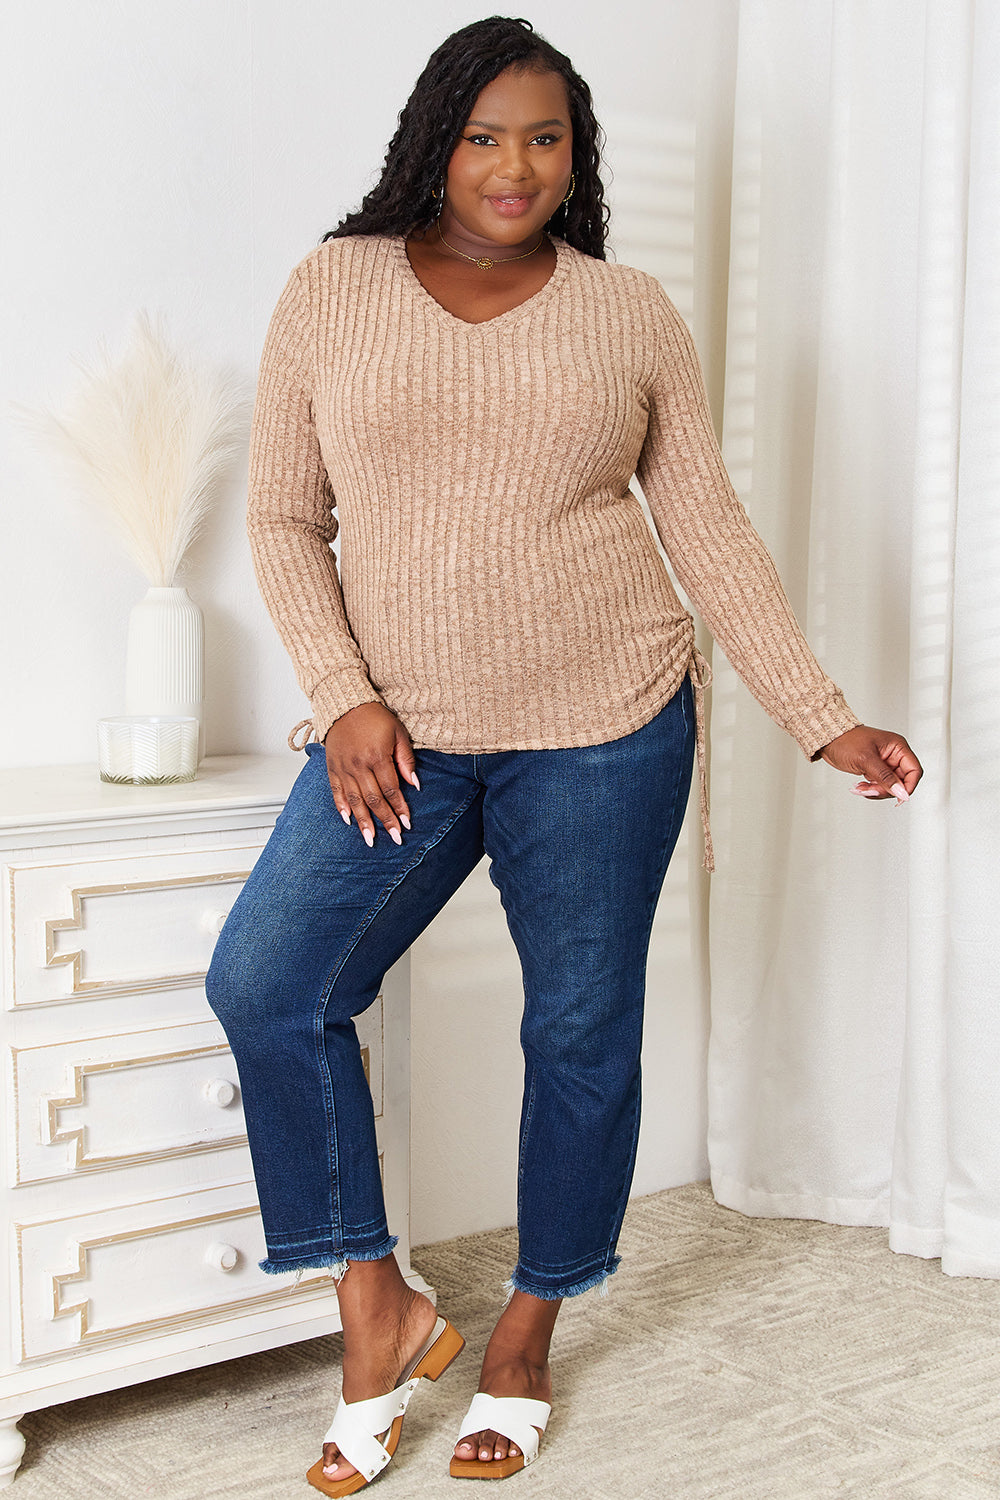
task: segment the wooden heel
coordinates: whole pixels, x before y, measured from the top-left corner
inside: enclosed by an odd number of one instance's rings
[[[445,1326],[416,1368],[413,1373],[435,1381],[448,1369],[464,1348],[465,1340],[446,1319]]]

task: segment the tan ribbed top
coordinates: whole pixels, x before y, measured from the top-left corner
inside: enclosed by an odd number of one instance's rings
[[[630,482],[637,473],[663,546],[679,580],[750,692],[810,757],[859,721],[808,649],[771,560],[731,487],[715,440],[696,353],[684,323],[655,278],[630,267],[597,261],[553,237],[558,261],[546,286],[519,306],[482,324],[467,323],[441,308],[415,277],[401,236],[357,236],[326,241],[294,269],[273,315],[263,355],[251,446],[249,529],[259,584],[312,708],[314,732],[321,740],[334,720],[364,701],[383,701],[404,723],[416,746],[461,753],[580,746],[621,738],[651,720],[690,671],[697,694],[699,766],[707,868],[713,867],[705,798],[703,687],[711,674],[694,645],[693,621],[673,588]],[[330,546],[338,529],[340,525],[340,578]]]

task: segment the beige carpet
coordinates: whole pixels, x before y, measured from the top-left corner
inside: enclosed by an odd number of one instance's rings
[[[605,1299],[591,1293],[564,1306],[553,1353],[555,1408],[539,1462],[507,1482],[509,1500],[663,1500],[808,1500],[829,1495],[907,1500],[997,1500],[1000,1490],[1000,1283],[943,1277],[937,1264],[891,1254],[884,1231],[839,1228],[801,1221],[749,1220],[715,1205],[706,1186],[692,1185],[637,1201],[630,1207],[621,1247],[625,1260]],[[219,1496],[254,1500],[313,1495],[302,1478],[335,1400],[339,1340],[331,1337],[35,1413],[21,1423],[29,1445],[11,1500],[151,1496],[174,1500]],[[449,1441],[473,1392],[481,1353],[512,1261],[513,1233],[500,1231],[415,1251],[414,1260],[469,1343],[464,1355],[438,1385],[425,1384],[410,1410],[397,1457],[377,1483],[378,1500],[470,1500],[480,1492],[447,1476]]]

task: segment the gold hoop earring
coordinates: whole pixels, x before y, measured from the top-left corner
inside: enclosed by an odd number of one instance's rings
[[[573,194],[575,187],[575,174],[571,171],[571,181],[568,193],[562,201],[563,204],[568,203]]]

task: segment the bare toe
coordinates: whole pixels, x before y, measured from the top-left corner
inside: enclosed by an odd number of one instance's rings
[[[497,1460],[507,1459],[510,1446],[509,1440],[501,1434],[496,1434],[493,1446],[493,1458]]]
[[[347,1478],[352,1474],[358,1471],[340,1455],[339,1450],[335,1444],[329,1443],[324,1445],[323,1452],[323,1473],[326,1478],[339,1481]]]

